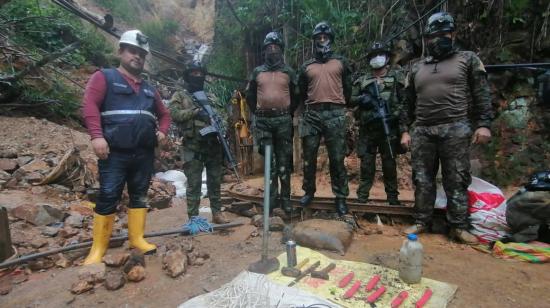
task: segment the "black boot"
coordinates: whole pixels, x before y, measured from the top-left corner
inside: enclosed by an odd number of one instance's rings
[[[310,194],[306,193],[301,199],[300,201],[300,205],[303,207],[307,207],[312,202],[314,198],[314,194]]]
[[[336,198],[335,201],[336,210],[338,214],[340,217],[344,215],[348,214],[348,208],[346,204],[346,200],[342,198]]]
[[[290,202],[290,200],[281,199],[280,202],[282,209],[288,214],[290,214],[292,210],[292,206]]]
[[[401,205],[401,204],[397,197],[388,197],[387,202],[388,200],[389,205],[392,205],[397,206]]]

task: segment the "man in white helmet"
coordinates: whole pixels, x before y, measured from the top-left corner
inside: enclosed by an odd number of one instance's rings
[[[93,246],[83,264],[100,263],[109,243],[115,216],[116,206],[120,199],[124,186],[127,185],[130,201],[128,212],[128,231],[130,246],[138,249],[144,253],[155,253],[156,246],[147,242],[143,239],[147,209],[146,199],[150,181],[153,171],[154,149],[157,144],[163,142],[171,122],[169,112],[163,104],[159,93],[150,85],[139,77],[143,70],[146,57],[149,52],[148,38],[138,30],[124,32],[120,38],[118,54],[121,62],[118,68],[104,69],[95,72],[89,80],[84,94],[82,110],[84,120],[90,136],[93,149],[98,158],[100,189],[95,208],[93,231]]]

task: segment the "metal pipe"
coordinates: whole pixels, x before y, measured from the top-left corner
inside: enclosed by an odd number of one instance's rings
[[[71,251],[73,250],[90,247],[92,245],[92,241],[90,241],[81,243],[67,246],[51,250],[44,252],[27,255],[19,258],[0,263],[0,269],[23,263],[39,258],[63,252]],[[174,230],[171,230],[154,232],[148,233],[144,235],[145,238],[154,237],[177,234],[185,235],[189,235],[189,230],[185,229],[178,229]],[[213,228],[214,231],[221,230],[238,226],[243,225],[243,223],[237,222],[233,222],[233,223],[214,225]],[[123,236],[113,237],[109,240],[114,242],[119,241],[124,241],[128,239],[127,235]]]
[[[272,146],[270,142],[266,142],[264,145],[264,190],[263,223],[263,234],[262,249],[262,253],[261,260],[267,260],[268,255],[269,217],[270,202],[271,162],[271,158]]]

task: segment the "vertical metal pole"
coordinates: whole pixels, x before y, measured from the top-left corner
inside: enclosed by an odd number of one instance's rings
[[[262,254],[262,260],[267,260],[268,252],[269,221],[270,197],[271,168],[272,144],[267,142],[263,145],[265,146],[264,161],[264,189],[263,224],[263,231]]]

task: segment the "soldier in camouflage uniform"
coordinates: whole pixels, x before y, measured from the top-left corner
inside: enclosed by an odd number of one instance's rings
[[[368,73],[358,78],[354,84],[354,94],[352,98],[353,105],[357,106],[354,114],[359,127],[359,137],[357,141],[357,154],[361,160],[360,179],[357,194],[360,203],[368,202],[369,192],[373,184],[375,173],[376,154],[380,151],[385,189],[389,205],[399,205],[397,180],[396,161],[395,157],[400,148],[398,137],[398,120],[402,105],[404,78],[400,71],[390,69],[388,65],[391,54],[388,47],[379,42],[375,42],[371,47],[367,55],[371,69]],[[390,114],[387,120],[390,131],[391,153],[380,115],[378,111],[378,103],[374,87],[377,81],[380,97],[387,102]]]
[[[415,224],[405,230],[406,234],[424,232],[431,221],[436,194],[436,176],[440,162],[442,169],[443,185],[447,198],[447,219],[451,227],[451,237],[468,244],[476,243],[477,239],[467,231],[469,226],[468,215],[468,193],[467,189],[471,182],[469,157],[470,153],[470,143],[482,144],[488,142],[491,136],[490,127],[493,114],[491,104],[491,97],[485,69],[479,58],[472,51],[459,51],[453,48],[455,26],[453,18],[447,13],[436,13],[429,18],[425,33],[428,49],[430,56],[414,64],[406,80],[405,97],[406,108],[411,112],[401,112],[400,129],[402,134],[401,143],[406,148],[412,144],[412,158],[413,178],[415,186]]]
[[[346,199],[349,193],[347,174],[344,163],[346,151],[346,106],[350,101],[352,89],[351,74],[347,60],[341,56],[332,53],[331,46],[334,39],[334,34],[329,24],[324,21],[315,26],[312,35],[314,42],[314,57],[304,63],[299,74],[299,88],[301,96],[301,102],[305,103],[304,112],[300,120],[299,129],[303,144],[303,189],[306,193],[301,200],[301,206],[308,206],[313,199],[316,189],[316,178],[317,156],[321,138],[323,137],[328,152],[330,168],[332,191],[335,196],[335,204],[337,213],[341,217],[348,214]]]
[[[182,159],[184,172],[187,178],[187,188],[186,192],[188,213],[189,218],[199,215],[199,208],[201,195],[202,171],[206,167],[208,196],[212,213],[212,223],[221,224],[228,223],[221,211],[221,202],[220,189],[222,180],[223,158],[223,150],[215,134],[208,134],[202,137],[199,130],[210,125],[207,113],[195,103],[192,97],[192,93],[203,90],[206,70],[200,63],[195,62],[184,73],[185,88],[175,92],[170,102],[169,107],[173,121],[177,124],[182,140]]]
[[[250,108],[255,114],[256,118],[254,130],[257,141],[260,146],[260,153],[263,154],[263,145],[267,142],[272,143],[274,156],[271,178],[271,209],[280,206],[287,214],[291,212],[290,195],[290,183],[291,179],[293,142],[292,143],[293,130],[292,117],[297,105],[296,80],[295,72],[289,66],[284,63],[283,54],[284,44],[278,32],[271,32],[266,35],[263,45],[265,56],[265,63],[255,68],[250,78],[247,93],[247,102]],[[279,180],[281,185],[279,197],[280,204],[276,204]]]

